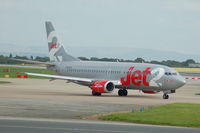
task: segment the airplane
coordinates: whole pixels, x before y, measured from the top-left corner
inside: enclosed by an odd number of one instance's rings
[[[67,53],[56,32],[51,22],[47,21],[45,23],[47,35],[50,62],[43,62],[22,60],[20,61],[25,61],[33,63],[41,64],[45,64],[49,70],[54,71],[57,75],[42,74],[36,73],[32,73],[26,72],[27,75],[46,77],[53,79],[59,79],[66,80],[69,82],[73,82],[81,85],[88,86],[91,90],[93,96],[101,96],[102,93],[112,93],[115,89],[119,89],[117,94],[120,96],[127,96],[128,92],[127,90],[139,90],[145,93],[152,94],[160,92],[163,92],[163,99],[168,99],[169,95],[167,94],[175,93],[177,89],[183,86],[186,82],[184,78],[175,70],[167,66],[154,64],[142,63],[136,63],[114,62],[88,61],[83,61],[79,59],[74,57]]]

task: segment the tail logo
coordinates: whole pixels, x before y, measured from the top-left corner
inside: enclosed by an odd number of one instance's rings
[[[59,45],[60,44],[54,43],[50,45],[50,48],[57,48]]]
[[[70,61],[78,61],[80,60],[76,58],[66,53],[66,52],[63,45],[58,36],[51,22],[49,21],[48,21],[45,23],[47,35],[48,46],[49,52],[49,57],[51,62],[55,62]]]

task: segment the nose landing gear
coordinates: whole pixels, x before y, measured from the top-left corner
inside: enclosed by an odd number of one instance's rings
[[[167,90],[162,92],[165,93],[163,95],[163,99],[169,99],[169,95],[167,94],[175,93],[177,91],[175,90]]]
[[[169,95],[167,94],[163,94],[163,99],[169,99]]]

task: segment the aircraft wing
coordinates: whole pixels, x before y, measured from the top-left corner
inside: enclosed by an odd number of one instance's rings
[[[68,80],[74,82],[84,82],[91,83],[95,81],[99,81],[96,79],[82,78],[77,77],[63,76],[57,75],[43,74],[33,73],[25,72],[25,74],[33,76],[47,77],[48,78],[57,79]],[[121,85],[121,82],[118,80],[111,80],[115,86],[117,85]]]
[[[35,61],[22,59],[9,58],[9,59],[17,61],[25,62],[35,64],[42,64],[48,66],[54,66],[54,64],[50,62],[45,62]]]
[[[93,80],[86,78],[81,78],[75,77],[65,76],[55,75],[45,74],[31,73],[25,72],[25,74],[35,76],[45,77],[55,79],[61,79],[66,80],[77,81],[90,82],[94,81]]]

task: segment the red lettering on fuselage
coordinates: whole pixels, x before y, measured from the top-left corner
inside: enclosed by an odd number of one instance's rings
[[[147,82],[147,75],[150,74],[151,71],[149,70],[152,68],[148,67],[143,71],[139,70],[133,71],[134,67],[130,67],[128,73],[127,71],[126,79],[126,81],[124,77],[121,77],[120,80],[122,84],[122,85],[127,86],[131,84],[131,83],[136,86],[140,86],[142,84],[145,86],[149,86],[149,82]]]
[[[152,68],[148,67],[143,71],[143,83],[145,86],[149,86],[149,82],[147,82],[147,75],[151,73],[150,69]]]
[[[134,68],[135,67],[130,67],[128,73],[127,71],[126,82],[124,77],[123,76],[120,80],[122,84],[122,85],[126,86],[130,85],[130,83],[131,73]]]
[[[131,80],[133,85],[139,86],[142,82],[141,79],[142,81],[142,75],[140,70],[136,70],[131,76]]]

